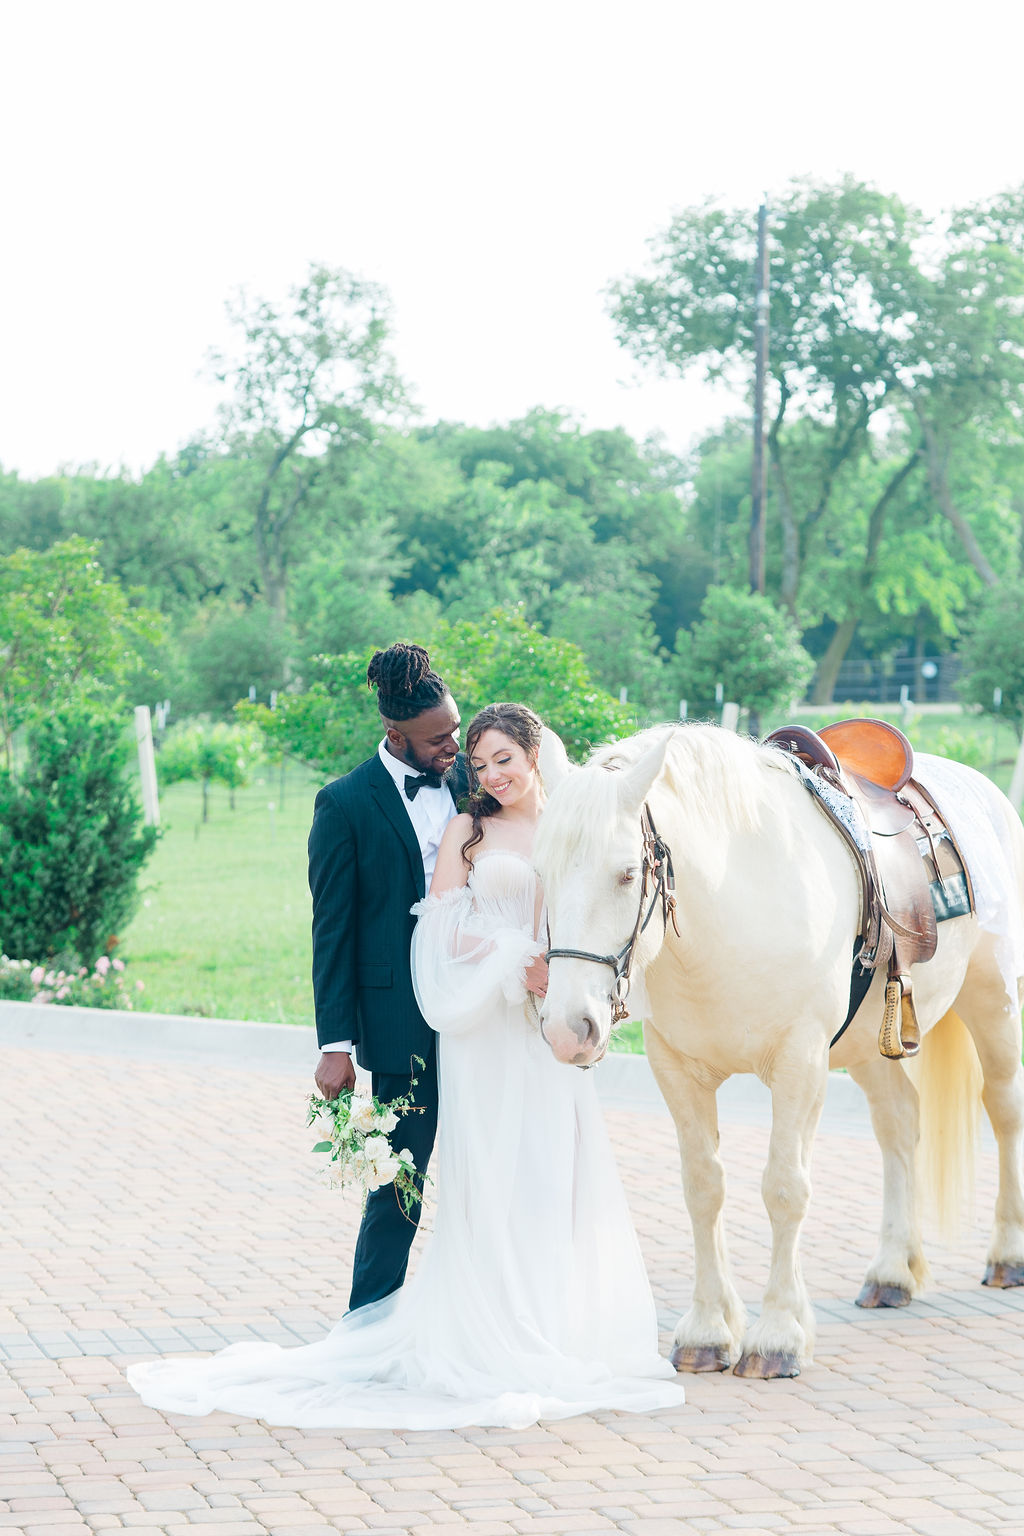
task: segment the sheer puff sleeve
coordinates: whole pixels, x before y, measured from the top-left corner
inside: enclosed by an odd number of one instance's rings
[[[418,920],[412,939],[412,975],[418,1006],[429,1025],[440,1033],[464,1033],[483,1021],[492,1021],[497,1010],[526,1003],[525,976],[527,965],[546,948],[533,934],[532,901],[522,903],[522,910],[509,910],[509,904],[480,899],[468,885],[419,901],[411,910]]]

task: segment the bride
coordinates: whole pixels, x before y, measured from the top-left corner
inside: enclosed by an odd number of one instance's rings
[[[467,754],[477,782],[469,813],[457,816],[446,829],[428,897],[417,906],[412,958],[418,1005],[438,1035],[440,1100],[439,1194],[434,1231],[413,1278],[394,1294],[349,1313],[318,1343],[291,1349],[246,1342],[199,1360],[167,1359],[130,1366],[127,1378],[149,1406],[200,1415],[218,1409],[295,1427],[426,1429],[479,1425],[517,1428],[600,1409],[647,1411],[683,1402],[683,1391],[670,1364],[658,1355],[655,1308],[590,1074],[558,1063],[537,1032],[526,990],[544,991],[541,895],[529,856],[544,796],[538,764],[543,726],[526,706],[503,702],[482,710],[467,728]]]

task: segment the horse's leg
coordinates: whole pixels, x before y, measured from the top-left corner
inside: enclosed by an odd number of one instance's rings
[[[971,1034],[983,1071],[982,1101],[993,1128],[998,1147],[999,1179],[994,1225],[983,1284],[1003,1288],[1024,1285],[1024,1068],[1021,1061],[1021,1021],[1019,1007],[1006,998],[1004,986],[993,957],[986,966],[973,962],[955,1007]]]
[[[915,1160],[919,1131],[919,1109],[917,1092],[899,1063],[880,1056],[849,1066],[849,1072],[867,1096],[873,1127],[883,1159],[883,1207],[879,1246],[855,1302],[863,1308],[900,1307],[908,1304],[927,1282],[928,1270],[923,1254],[916,1203]]]
[[[827,1044],[824,1038],[811,1042],[805,1037],[791,1037],[776,1056],[769,1083],[772,1096],[772,1125],[768,1157],[762,1181],[762,1194],[771,1222],[773,1238],[770,1271],[760,1316],[747,1332],[735,1374],[765,1379],[796,1376],[813,1350],[814,1320],[799,1264],[798,1239],[811,1195],[810,1167],[813,1144],[827,1089]]]
[[[684,1192],[694,1239],[694,1290],[691,1308],[680,1320],[675,1331],[671,1359],[678,1371],[702,1372],[726,1370],[734,1356],[746,1320],[743,1305],[730,1280],[723,1221],[725,1174],[720,1154],[716,1094],[719,1079],[701,1075],[700,1067],[672,1049],[652,1027],[645,1029],[646,1050],[656,1080],[674,1118],[680,1152]]]

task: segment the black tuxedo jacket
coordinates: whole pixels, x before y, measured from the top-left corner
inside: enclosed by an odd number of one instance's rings
[[[425,895],[423,864],[417,838],[397,785],[376,755],[318,792],[309,840],[309,881],[312,897],[313,985],[318,1043],[352,1038],[360,1065],[372,1072],[400,1075],[410,1071],[410,1056],[428,1057],[434,1036],[417,1007],[411,979],[410,946],[415,921],[409,908]],[[467,788],[467,769],[461,754],[448,781],[454,799],[458,800]]]

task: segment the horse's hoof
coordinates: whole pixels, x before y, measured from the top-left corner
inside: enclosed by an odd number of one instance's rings
[[[856,1305],[863,1308],[896,1308],[908,1305],[913,1299],[910,1291],[903,1286],[881,1284],[877,1282],[867,1282],[863,1287],[856,1299]]]
[[[792,1378],[800,1375],[800,1366],[796,1354],[777,1352],[766,1356],[755,1354],[744,1354],[734,1367],[734,1374],[742,1377],[760,1379]]]
[[[982,1285],[999,1288],[1011,1288],[1024,1285],[1024,1263],[1009,1263],[999,1261],[988,1264],[982,1283]]]
[[[720,1372],[728,1369],[730,1362],[730,1352],[726,1346],[703,1346],[687,1345],[674,1348],[669,1358],[677,1372],[698,1373]]]

